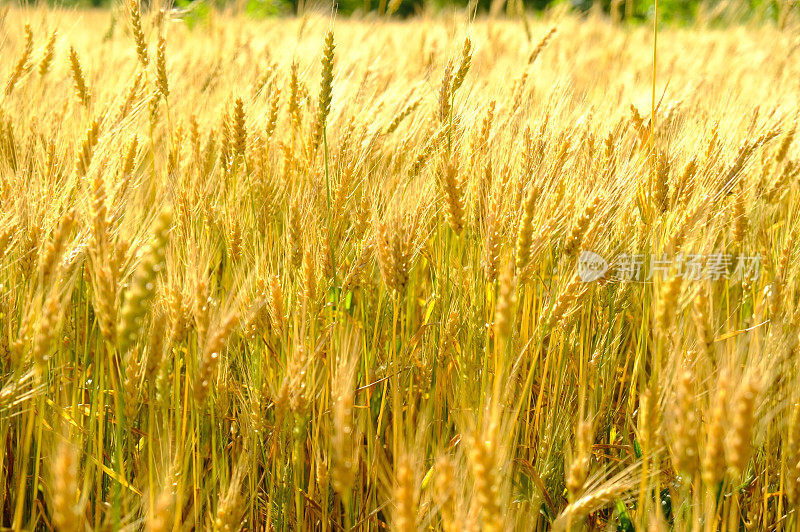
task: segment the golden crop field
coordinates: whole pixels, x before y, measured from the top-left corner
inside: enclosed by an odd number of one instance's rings
[[[800,85],[798,21],[661,26],[654,51],[654,27],[556,10],[539,17],[476,17],[461,12],[405,19],[333,17],[325,14],[258,20],[217,12],[187,25],[193,11],[145,9],[134,2],[109,10],[1,7],[0,24],[0,528],[14,530],[370,530],[799,530],[800,520],[800,413],[798,256],[800,151],[796,138]]]

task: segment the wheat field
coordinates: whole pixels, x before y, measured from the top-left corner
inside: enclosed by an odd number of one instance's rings
[[[216,11],[188,25],[192,12],[142,7],[134,2],[103,11],[0,7],[0,464],[0,526],[13,530],[446,530],[799,530],[800,526],[800,401],[797,243],[800,155],[795,137],[800,100],[798,21],[720,25],[701,18],[693,26],[659,28],[654,52],[654,28],[554,9],[541,17],[477,17],[458,12],[403,20],[331,17],[323,12],[264,21]]]

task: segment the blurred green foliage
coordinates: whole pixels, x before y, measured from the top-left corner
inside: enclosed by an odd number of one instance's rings
[[[320,5],[320,0],[173,0],[175,6],[186,13],[185,21],[191,28],[208,17],[212,9],[222,9],[232,5],[254,18],[264,18],[291,14],[303,9],[304,5]],[[620,15],[636,21],[652,20],[654,0],[520,0],[527,10],[540,11],[559,4],[565,4],[579,12],[589,11],[595,5],[609,13],[614,5],[618,5]],[[464,8],[477,2],[477,12],[488,12],[493,2],[504,1],[516,6],[517,0],[442,0],[399,0],[394,15],[403,17],[412,15],[425,9],[436,11],[453,7]],[[658,0],[659,10],[659,19],[666,22],[687,23],[693,21],[701,3],[710,8],[727,0]],[[746,19],[749,15],[776,20],[778,15],[779,2],[788,0],[734,0],[727,4],[738,3],[740,12]],[[337,11],[342,14],[373,12],[384,12],[390,0],[329,0],[336,3]],[[98,7],[112,5],[120,0],[45,0],[57,5],[68,6]],[[147,6],[148,0],[141,0],[143,5]],[[39,0],[27,0],[34,3]]]
[[[682,23],[691,22],[696,16],[701,3],[710,9],[721,3],[738,8],[739,13],[745,17],[749,14],[773,19],[777,18],[779,2],[789,0],[658,0],[659,12],[659,19],[663,21]],[[609,13],[613,4],[618,3],[620,15],[637,21],[652,20],[654,0],[520,0],[527,10],[540,11],[559,4],[565,4],[580,12],[586,12],[596,5]],[[427,0],[401,0],[395,14],[401,16],[409,16],[425,8],[436,10],[446,9],[452,6],[463,7],[477,3],[477,12],[488,12],[494,0]],[[339,13],[346,14],[370,11],[384,11],[389,0],[335,0]],[[248,2],[258,1],[277,5],[279,10],[287,8],[295,12],[304,0],[248,0]],[[515,0],[504,0],[510,5],[517,5]]]

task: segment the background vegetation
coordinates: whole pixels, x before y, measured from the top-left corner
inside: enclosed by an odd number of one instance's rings
[[[508,9],[512,14],[522,9],[535,12],[562,5],[582,13],[596,7],[608,12],[619,12],[620,17],[635,20],[645,20],[652,16],[654,0],[514,0],[507,3],[495,0],[398,0],[392,7],[392,13],[401,16],[407,16],[424,11],[436,11],[452,8],[462,8],[470,6],[480,12]],[[659,0],[660,20],[682,23],[694,21],[700,6],[713,11],[715,7],[736,5],[741,16],[745,18],[755,17],[777,20],[781,7],[788,0],[680,0]],[[330,5],[314,0],[174,0],[175,5],[182,8],[194,7],[201,10],[210,8],[219,9],[233,8],[254,17],[277,16],[291,14],[308,7],[330,9]],[[336,10],[341,14],[385,12],[390,0],[335,0]],[[113,6],[116,0],[48,0],[51,4],[63,6]]]

